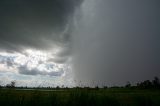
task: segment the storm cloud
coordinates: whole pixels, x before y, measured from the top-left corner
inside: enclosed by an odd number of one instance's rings
[[[72,78],[69,70],[68,69],[72,51],[72,41],[71,43],[72,36],[73,20],[76,8],[79,8],[83,0],[1,0],[0,3],[0,70],[4,76],[12,75],[13,76],[19,76],[14,79],[19,79],[20,75],[35,76],[35,81],[36,79],[38,75],[43,76],[47,76],[51,77],[55,77],[58,79],[62,78],[66,81]],[[56,81],[62,84],[63,81]],[[67,74],[67,79],[63,78],[66,76]],[[4,75],[6,71],[8,74]]]
[[[96,0],[87,0],[83,2],[81,9],[81,18],[78,22],[77,28],[75,31],[74,42],[75,56],[74,60],[73,65],[75,72],[75,78],[85,83],[97,85],[97,84],[104,85],[102,84],[111,85],[120,85],[124,84],[128,81],[135,83],[142,80],[151,79],[155,76],[160,76],[160,14],[160,2],[157,0]]]
[[[0,3],[0,16],[1,14],[0,20],[1,24],[0,25],[0,47],[2,50],[13,51],[20,51],[27,48],[41,49],[44,50],[54,48],[54,46],[59,45],[67,45],[68,42],[69,44],[70,34],[70,27],[69,29],[71,23],[70,21],[72,20],[75,9],[80,3],[83,0],[29,0],[1,0]]]

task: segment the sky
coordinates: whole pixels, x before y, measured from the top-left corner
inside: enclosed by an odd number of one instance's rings
[[[160,20],[160,2],[157,0],[44,0],[1,0],[0,3],[0,75],[0,84],[4,85],[12,81],[16,81],[17,86],[60,86],[62,85],[71,87],[76,86],[93,86],[97,85],[101,86],[106,85],[112,86],[119,85],[124,85],[128,81],[134,83],[149,79],[153,79],[154,75],[160,77]]]

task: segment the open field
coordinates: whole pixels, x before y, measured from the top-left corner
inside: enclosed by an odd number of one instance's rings
[[[0,106],[160,106],[160,90],[149,89],[147,90],[132,89],[122,88],[118,88],[98,89],[84,89],[86,88],[81,89],[71,88],[73,89],[55,90],[51,91],[35,90],[28,90],[4,89],[0,89]]]

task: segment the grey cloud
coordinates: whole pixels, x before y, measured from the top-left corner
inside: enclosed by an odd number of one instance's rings
[[[14,58],[16,57],[8,56],[4,56],[0,55],[0,64],[4,64],[8,67],[12,67],[17,63],[14,62]]]
[[[52,54],[52,56],[46,61],[50,62],[61,63],[65,63],[72,55],[72,47],[71,46],[73,45],[66,45],[64,46],[62,47],[64,48],[60,48],[59,51],[56,52],[56,54]]]
[[[151,79],[155,76],[160,76],[160,41],[160,6],[160,2],[157,0],[95,0],[85,0],[82,5],[81,15],[82,17],[79,21],[78,27],[75,32],[74,40],[74,58],[73,64],[75,72],[75,78],[83,82],[87,82],[91,83],[93,81],[99,82],[101,84],[113,85],[116,84],[124,84],[128,81],[135,82],[147,79]]]
[[[66,62],[67,61],[69,57],[67,56],[63,57],[58,57],[50,58],[46,61],[51,62],[52,62],[61,64],[62,62],[62,64]]]
[[[63,69],[60,69],[57,71],[54,70],[55,65],[54,64],[44,63],[43,62],[43,61],[39,63],[39,65],[41,64],[45,65],[46,68],[46,70],[42,70],[41,71],[37,68],[32,68],[30,69],[31,68],[27,67],[26,63],[25,65],[21,65],[15,62],[16,57],[12,56],[6,56],[0,55],[0,64],[2,64],[6,65],[7,68],[13,67],[17,69],[20,74],[29,75],[42,75],[46,76],[44,75],[55,76],[59,76],[63,75],[64,71]],[[49,72],[45,71],[47,70],[51,70],[53,71]],[[5,71],[7,70],[2,70]]]
[[[20,74],[29,75],[43,75],[56,76],[61,76],[64,72],[65,71],[61,70],[57,72],[51,71],[53,72],[41,71],[36,68],[31,69],[27,69],[29,68],[25,65],[18,67],[18,68]]]
[[[53,44],[60,43],[64,43],[69,42],[70,36],[70,31],[66,31],[64,34],[62,33],[66,28],[72,19],[74,12],[76,7],[79,6],[82,1],[83,0],[31,0],[1,0],[0,3],[0,16],[1,14],[0,21],[0,46],[1,50],[16,51],[21,51],[21,49],[29,48],[44,49],[49,49],[53,47]],[[62,37],[63,38],[63,42],[61,42]]]
[[[65,47],[58,52],[57,51],[57,56],[60,57],[69,56],[71,54],[71,48],[69,49],[70,48],[67,48],[71,46],[67,46],[67,47]]]

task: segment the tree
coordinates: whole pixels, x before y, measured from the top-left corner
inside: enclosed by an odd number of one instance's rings
[[[0,81],[0,88],[4,87],[3,86],[2,81]]]
[[[131,87],[131,82],[130,84],[129,80],[125,86],[127,88]]]
[[[160,87],[160,82],[158,77],[154,77],[154,80],[152,82],[154,87],[156,87],[156,88]]]
[[[152,82],[151,84],[150,80],[145,80],[143,83],[143,87],[146,88],[150,88],[152,86]]]
[[[11,88],[15,88],[16,82],[15,81],[11,81]]]
[[[15,88],[16,82],[17,81],[11,81],[11,83],[6,85],[7,88]]]

